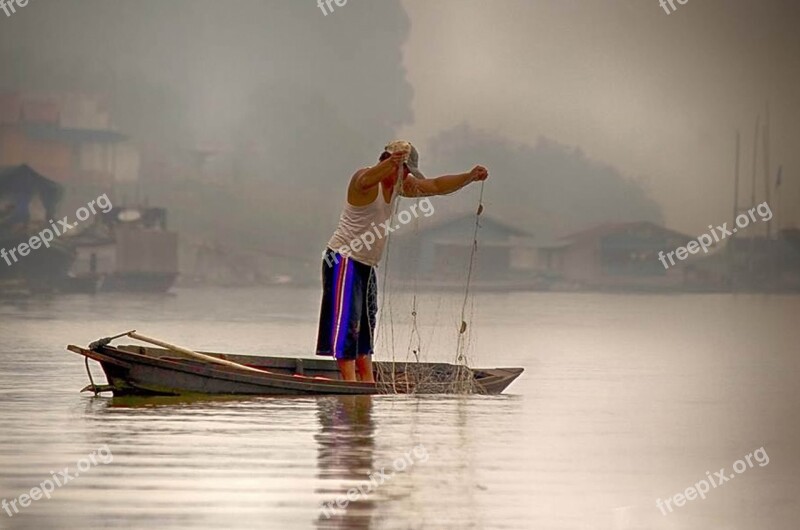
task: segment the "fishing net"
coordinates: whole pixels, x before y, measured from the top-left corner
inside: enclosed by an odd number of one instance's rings
[[[380,280],[368,295],[369,303],[378,303],[378,324],[376,332],[376,353],[389,363],[376,363],[377,380],[385,391],[395,393],[437,392],[461,394],[478,393],[480,389],[470,368],[473,346],[474,297],[470,291],[478,249],[478,235],[480,216],[483,211],[483,182],[475,216],[469,261],[461,265],[465,267],[466,281],[458,297],[443,297],[439,293],[421,292],[418,280],[419,268],[414,268],[411,279],[400,280],[397,269],[398,264],[393,253],[392,234],[387,235],[383,265],[379,270]],[[418,210],[420,199],[396,198],[393,202],[390,226],[397,226],[396,220],[401,207],[416,201]],[[408,237],[418,237],[420,232],[420,219],[415,216]],[[402,183],[399,173],[393,196],[398,198]],[[404,256],[404,264],[418,260],[420,256]]]

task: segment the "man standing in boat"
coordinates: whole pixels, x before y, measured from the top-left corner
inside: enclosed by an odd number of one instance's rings
[[[337,227],[323,255],[323,293],[316,351],[317,355],[332,356],[336,359],[343,380],[350,381],[374,382],[372,359],[377,310],[377,286],[375,270],[382,257],[389,229],[382,235],[377,229],[391,220],[393,205],[398,195],[406,197],[425,197],[450,194],[473,182],[486,180],[489,172],[481,165],[466,173],[442,176],[428,180],[419,170],[419,156],[415,147],[406,141],[395,141],[386,146],[376,165],[358,170],[350,179],[345,204]]]

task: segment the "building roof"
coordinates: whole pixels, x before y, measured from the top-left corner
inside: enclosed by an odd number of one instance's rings
[[[428,234],[439,231],[443,231],[453,226],[462,225],[468,223],[471,227],[475,221],[475,213],[464,213],[447,217],[439,218],[428,223],[420,229],[419,234]],[[480,227],[487,228],[495,230],[499,232],[505,232],[508,236],[519,237],[533,237],[533,234],[501,221],[494,217],[483,214],[480,217]]]
[[[55,182],[45,177],[27,165],[24,164],[19,166],[0,168],[0,193],[20,193],[27,194],[38,193],[47,212],[49,217],[54,215],[55,209],[63,193],[63,188]]]
[[[569,234],[559,238],[556,244],[562,243],[570,244],[576,242],[602,238],[611,235],[629,231],[633,229],[647,230],[669,236],[676,239],[680,239],[688,241],[693,239],[691,236],[669,229],[648,221],[643,221],[639,222],[630,222],[608,223],[603,224],[587,229]]]

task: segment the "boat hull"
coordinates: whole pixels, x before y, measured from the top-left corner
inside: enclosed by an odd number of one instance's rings
[[[335,361],[311,359],[227,355],[211,353],[207,354],[256,368],[264,372],[252,372],[222,365],[185,359],[165,350],[135,346],[114,347],[106,346],[92,350],[76,346],[68,346],[69,350],[99,362],[109,383],[104,389],[112,391],[115,396],[142,395],[309,395],[357,395],[407,393],[428,394],[467,393],[500,394],[523,372],[522,368],[475,369],[440,363],[375,363],[377,383],[348,382],[340,379]]]

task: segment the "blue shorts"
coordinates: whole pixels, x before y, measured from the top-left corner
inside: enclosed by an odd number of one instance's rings
[[[320,316],[316,351],[317,355],[332,356],[338,360],[354,360],[358,354],[373,354],[377,307],[377,286],[375,268],[339,254],[328,248],[323,256],[322,271],[323,293]]]

